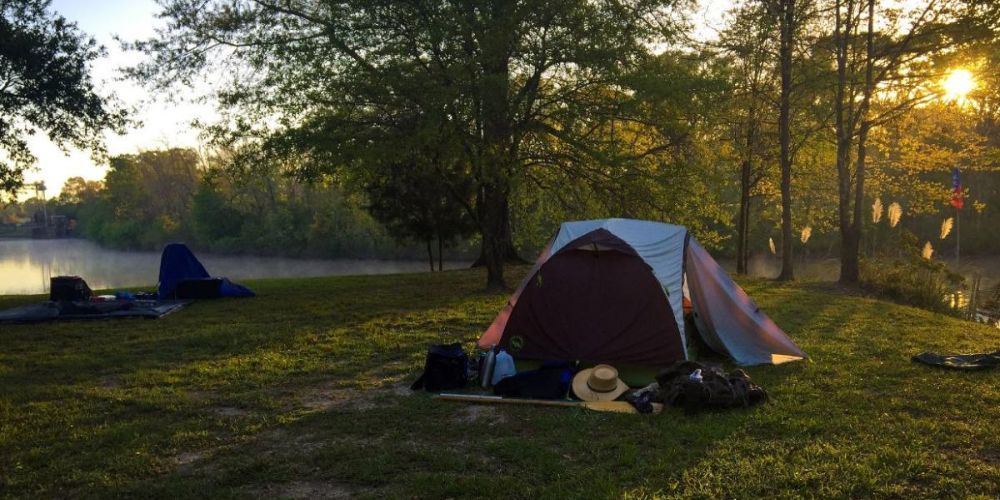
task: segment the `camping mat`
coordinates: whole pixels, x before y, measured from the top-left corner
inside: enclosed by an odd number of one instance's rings
[[[138,300],[132,301],[122,300],[103,302],[76,302],[65,304],[53,302],[44,302],[0,311],[0,323],[27,323],[47,321],[136,317],[149,318],[159,318],[182,308],[193,301],[177,300],[164,300],[154,301]]]
[[[929,352],[924,352],[912,357],[912,361],[944,368],[962,370],[977,370],[1000,367],[1000,350],[990,353],[985,353],[958,355],[941,355]]]

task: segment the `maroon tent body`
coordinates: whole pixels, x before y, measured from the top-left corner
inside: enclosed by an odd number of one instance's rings
[[[807,357],[749,298],[682,226],[623,219],[565,222],[499,315],[478,341],[481,348],[499,345],[519,359],[578,361],[588,363],[660,367],[688,357],[683,314],[684,288],[689,291],[697,333],[709,347],[743,365],[786,362]]]

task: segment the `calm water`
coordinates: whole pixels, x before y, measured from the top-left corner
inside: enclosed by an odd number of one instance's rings
[[[160,252],[141,252],[108,250],[86,240],[0,240],[0,294],[36,294],[48,292],[49,277],[63,275],[77,275],[83,277],[93,290],[122,287],[153,286],[158,282]],[[379,274],[421,272],[427,271],[428,263],[421,261],[398,261],[345,259],[331,260],[230,256],[198,254],[198,258],[212,275],[225,276],[235,280],[255,278],[304,277],[363,274]],[[455,269],[469,266],[464,262],[444,262],[445,269]]]

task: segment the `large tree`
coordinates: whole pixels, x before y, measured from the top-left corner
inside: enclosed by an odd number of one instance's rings
[[[125,113],[96,92],[90,76],[90,64],[104,53],[94,39],[80,32],[75,24],[50,11],[50,0],[0,0],[0,196],[14,193],[23,185],[23,172],[32,166],[35,160],[27,141],[28,137],[40,133],[46,134],[50,140],[62,147],[71,146],[103,153],[103,131],[108,130],[121,131],[125,124]]]
[[[920,4],[899,6],[875,0],[836,0],[832,16],[832,61],[836,72],[832,85],[838,195],[838,219],[841,236],[841,259],[840,282],[855,285],[860,279],[859,259],[867,204],[865,192],[871,154],[868,143],[872,132],[890,122],[898,120],[903,114],[940,96],[942,91],[937,84],[959,51],[991,40],[996,27],[994,16],[979,11],[975,1],[953,0],[933,0]]]
[[[219,90],[220,104],[235,117],[222,129],[261,140],[265,150],[297,155],[304,170],[328,175],[345,166],[357,166],[389,146],[380,141],[400,116],[421,115],[437,126],[426,129],[453,139],[460,162],[447,162],[473,181],[476,193],[469,211],[481,234],[489,287],[504,287],[503,262],[510,249],[510,198],[528,167],[541,160],[550,168],[568,168],[578,156],[611,163],[590,145],[586,136],[613,120],[626,121],[621,103],[629,99],[627,77],[677,32],[673,7],[682,0],[566,0],[384,1],[170,0],[163,3],[168,26],[156,38],[136,45],[153,57],[133,75],[156,86],[189,81],[210,68],[227,68],[232,76]],[[644,157],[659,151],[655,146],[625,156]],[[259,124],[267,119],[275,125],[264,130]]]
[[[752,2],[737,7],[733,12],[733,19],[721,36],[718,44],[729,65],[733,89],[728,127],[729,135],[739,167],[739,204],[736,223],[736,271],[740,274],[748,273],[752,203],[754,196],[774,157],[769,139],[773,135],[770,124],[777,122],[772,104],[777,84],[774,74],[775,67],[773,54],[776,50],[773,34],[776,21],[770,9],[762,3]]]
[[[781,209],[781,269],[778,280],[790,280],[794,278],[793,263],[793,234],[791,182],[792,178],[792,135],[791,131],[792,121],[793,52],[798,24],[796,16],[796,0],[768,0],[778,22],[779,32],[778,65],[780,76],[780,87],[778,107],[778,133],[780,170]]]

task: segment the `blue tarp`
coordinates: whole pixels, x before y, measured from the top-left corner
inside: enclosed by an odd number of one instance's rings
[[[187,246],[181,243],[172,243],[165,246],[162,254],[159,275],[158,297],[162,299],[173,298],[179,283],[186,280],[203,280],[211,278],[208,272]],[[227,279],[223,278],[219,286],[219,297],[252,297],[256,295],[251,290],[241,285],[233,283]]]
[[[245,286],[231,282],[228,278],[223,278],[219,288],[220,296],[223,297],[254,297],[255,293]]]

